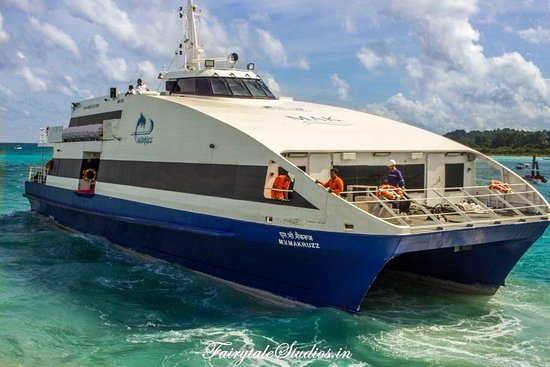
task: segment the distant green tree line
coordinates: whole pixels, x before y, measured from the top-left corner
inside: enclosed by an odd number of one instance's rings
[[[443,135],[446,137],[477,150],[481,151],[482,153],[496,155],[541,155],[550,156],[550,130],[534,131],[528,131],[505,128],[487,131],[478,131],[476,130],[468,132],[464,130],[456,130]]]

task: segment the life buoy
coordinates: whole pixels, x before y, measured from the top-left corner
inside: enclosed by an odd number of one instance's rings
[[[512,191],[512,190],[511,186],[506,183],[496,180],[490,180],[489,189],[499,191],[503,193],[508,193]]]
[[[403,198],[404,194],[404,193],[403,189],[396,187],[392,185],[380,185],[377,190],[376,195],[378,197],[381,195],[387,199],[391,200],[395,200]]]
[[[85,182],[93,182],[95,181],[97,176],[97,173],[93,168],[89,168],[85,170],[84,169],[82,177]]]

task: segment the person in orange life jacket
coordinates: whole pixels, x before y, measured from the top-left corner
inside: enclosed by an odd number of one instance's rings
[[[338,174],[338,169],[333,167],[330,171],[330,179],[326,182],[324,183],[318,180],[314,181],[319,184],[320,184],[325,187],[328,188],[328,192],[338,195],[344,190],[344,184],[343,180],[339,177],[337,176]]]
[[[281,201],[288,200],[288,191],[276,191],[279,190],[289,190],[291,180],[288,174],[282,174],[277,176],[272,186],[271,195],[271,199],[276,199]]]

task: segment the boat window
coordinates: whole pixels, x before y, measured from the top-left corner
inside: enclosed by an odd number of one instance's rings
[[[276,98],[273,94],[269,89],[265,83],[261,80],[258,80],[258,84],[266,94],[269,98]]]
[[[196,86],[197,94],[200,95],[212,95],[212,90],[210,84],[209,79],[205,78],[197,78],[196,81]]]
[[[358,185],[377,186],[385,183],[387,179],[388,170],[387,166],[373,166],[363,165],[345,166],[341,165],[339,166],[333,166],[339,170],[339,177],[341,177],[346,185]],[[424,189],[424,164],[415,164],[413,165],[398,165],[398,168],[402,173],[404,177],[406,187],[410,189]]]
[[[221,95],[230,96],[232,95],[226,82],[225,79],[221,78],[212,78],[211,81],[212,90],[214,95]]]
[[[267,86],[261,80],[253,79],[226,78],[216,77],[201,77],[199,78],[182,78],[175,80],[168,80],[165,85],[166,91],[172,94],[186,94],[210,96],[213,95],[219,96],[238,97],[265,98],[273,99],[276,98],[269,90]]]
[[[179,79],[177,84],[179,88],[179,93],[186,94],[196,94],[195,79],[193,78],[181,78],[183,79]]]
[[[454,164],[445,164],[445,189],[453,188],[455,189],[464,186],[464,163],[458,163]],[[445,190],[448,191],[450,190]]]
[[[166,86],[165,87],[166,91],[173,93],[178,93],[179,91],[179,87],[177,87],[177,81],[173,80],[170,80],[166,82]]]
[[[280,167],[274,162],[270,161],[267,168],[266,177],[264,187],[264,198],[275,201],[291,201],[293,194],[294,180],[293,176],[289,175],[287,171]],[[287,176],[289,181],[284,181]]]
[[[254,97],[267,97],[267,95],[263,90],[258,84],[256,80],[245,80],[244,82],[247,87]]]
[[[229,78],[228,77],[227,82],[234,96],[252,96],[251,92],[247,89],[243,82],[243,80],[237,79],[233,79]]]

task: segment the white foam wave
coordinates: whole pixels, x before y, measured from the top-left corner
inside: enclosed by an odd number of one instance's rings
[[[534,347],[532,342],[523,340],[515,336],[523,331],[523,325],[519,319],[494,310],[488,314],[477,318],[460,320],[454,323],[446,325],[426,325],[394,327],[389,331],[383,331],[373,336],[362,335],[358,337],[361,342],[366,344],[375,350],[395,358],[420,361],[440,365],[458,365],[462,363],[467,364],[473,361],[480,365],[503,366],[539,366],[540,358],[533,351]]]

